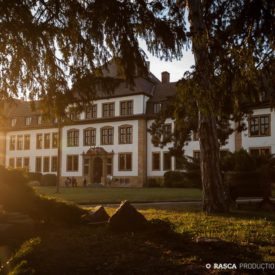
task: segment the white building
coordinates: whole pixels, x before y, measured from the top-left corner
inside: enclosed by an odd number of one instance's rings
[[[124,83],[120,84],[111,96],[101,95],[82,113],[78,115],[72,115],[72,120],[64,122],[59,128],[55,120],[51,122],[44,120],[40,111],[32,111],[29,101],[18,100],[6,110],[7,122],[0,129],[0,164],[13,168],[26,168],[31,172],[56,173],[60,176],[60,180],[63,184],[65,178],[74,176],[80,184],[85,177],[89,183],[106,183],[107,175],[112,175],[116,180],[114,184],[121,186],[143,186],[149,178],[156,178],[163,177],[165,171],[177,169],[175,158],[170,156],[169,151],[170,144],[162,148],[156,147],[152,144],[150,135],[147,131],[161,107],[176,92],[175,83],[169,83],[169,72],[162,72],[162,82],[151,74],[148,78],[135,78],[135,86],[131,89]],[[240,134],[234,133],[230,136],[227,143],[221,150],[235,151],[243,148],[255,154],[275,153],[275,113],[266,105],[261,104],[255,108],[253,114],[247,122],[247,130]],[[192,140],[185,148],[185,154],[195,157],[199,157],[199,140]],[[173,131],[173,119],[166,119],[167,129]]]

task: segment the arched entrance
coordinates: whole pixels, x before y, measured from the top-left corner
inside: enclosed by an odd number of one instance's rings
[[[90,183],[100,183],[104,185],[106,184],[106,179],[107,175],[112,175],[113,173],[113,155],[114,155],[113,151],[111,152],[107,152],[104,148],[100,147],[91,147],[87,152],[83,152],[82,157],[83,155],[83,176],[87,176],[89,184]]]
[[[96,183],[101,183],[101,178],[103,175],[103,161],[101,157],[95,157],[93,161],[93,174],[92,172],[93,178],[93,182]]]

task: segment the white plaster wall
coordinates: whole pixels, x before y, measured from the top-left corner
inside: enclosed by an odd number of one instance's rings
[[[20,157],[24,158],[25,157],[29,157],[30,159],[30,172],[35,172],[35,161],[36,157],[42,157],[46,156],[48,157],[57,156],[58,154],[58,149],[56,148],[51,148],[52,146],[52,134],[51,136],[50,145],[50,149],[36,149],[36,135],[38,134],[57,133],[59,129],[55,128],[51,128],[49,129],[27,130],[22,131],[18,131],[8,132],[6,136],[7,137],[6,148],[6,166],[8,166],[9,162],[9,158],[15,158],[15,159]],[[30,149],[28,150],[12,150],[12,151],[9,149],[10,139],[11,136],[16,136],[18,135],[30,135]],[[50,171],[47,173],[52,173],[51,170],[51,165],[50,166]],[[43,160],[42,162],[42,172],[43,170]],[[50,164],[51,164],[51,160],[50,159]]]
[[[247,130],[243,131],[242,134],[242,144],[244,149],[249,150],[249,148],[254,147],[271,147],[271,153],[275,154],[275,110],[271,111],[270,108],[266,108],[262,109],[258,109],[254,110],[253,115],[263,115],[270,114],[271,116],[271,134],[270,136],[262,137],[249,137],[248,126],[248,121],[245,121],[246,127],[247,125]]]
[[[62,130],[62,176],[82,176],[83,172],[83,157],[80,155],[88,151],[90,147],[83,145],[83,130],[89,127],[92,127],[96,129],[96,147],[100,147],[104,148],[108,152],[114,152],[113,165],[113,175],[122,177],[125,176],[138,176],[138,120],[130,120],[128,121],[107,122],[103,123],[94,123],[82,125],[65,126]],[[125,124],[132,125],[133,127],[133,144],[118,144],[118,127]],[[122,153],[125,152],[132,152],[132,171],[118,171],[118,153]],[[105,126],[109,126],[114,127],[114,145],[101,145],[100,129]],[[79,147],[67,147],[67,131],[71,129],[79,129]],[[79,155],[79,167],[78,171],[74,172],[67,172],[66,167],[67,155]]]

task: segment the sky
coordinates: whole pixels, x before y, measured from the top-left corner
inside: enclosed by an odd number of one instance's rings
[[[159,79],[161,79],[161,72],[166,71],[170,72],[170,81],[173,82],[180,80],[183,76],[183,75],[186,71],[191,70],[190,67],[195,64],[194,63],[194,57],[191,51],[190,50],[184,52],[183,57],[180,61],[175,60],[171,62],[167,61],[162,61],[148,53],[147,53],[150,63],[150,71]]]

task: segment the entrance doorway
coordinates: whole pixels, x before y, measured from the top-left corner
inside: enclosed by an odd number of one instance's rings
[[[102,158],[98,157],[95,157],[93,163],[93,182],[96,183],[101,183],[101,178],[103,174],[103,162]]]

